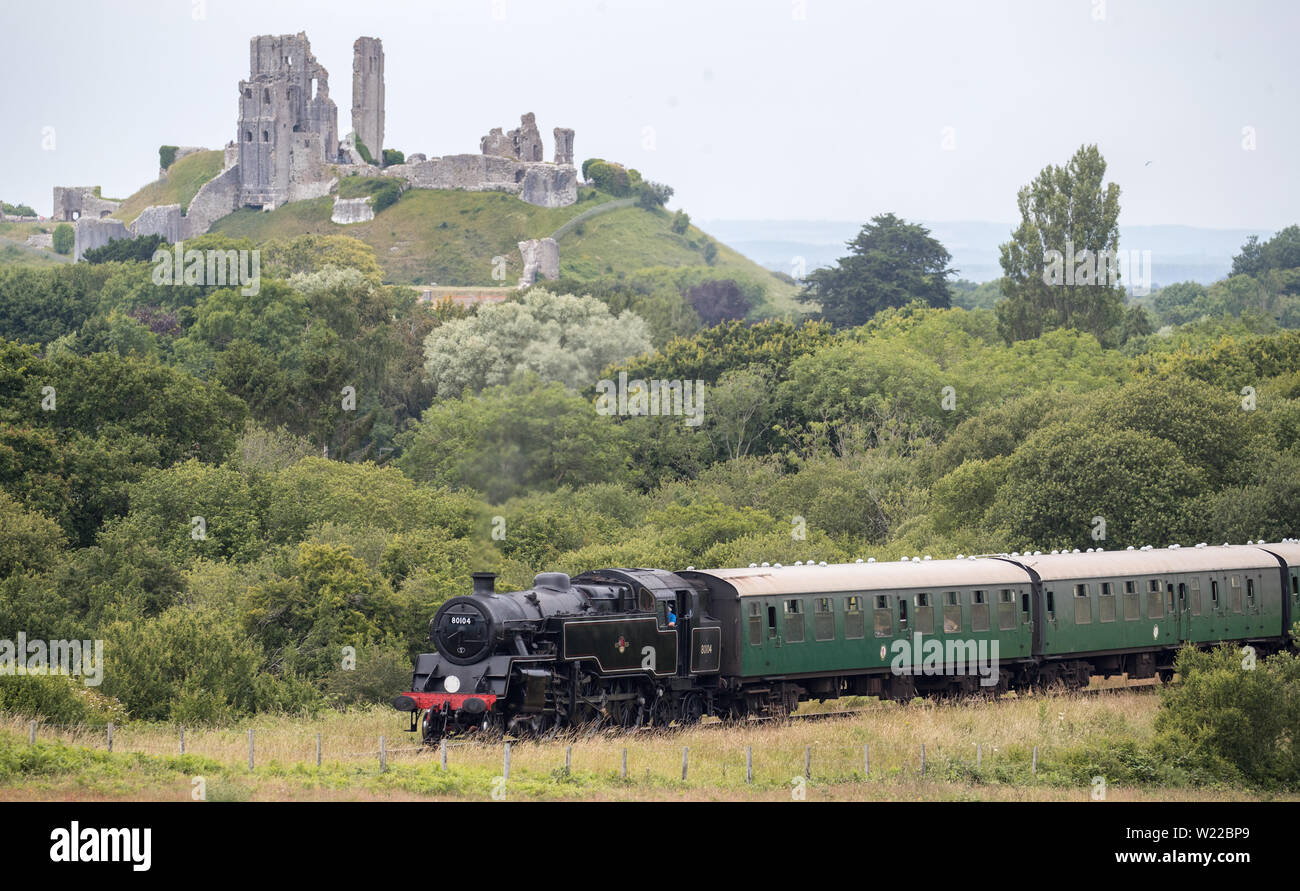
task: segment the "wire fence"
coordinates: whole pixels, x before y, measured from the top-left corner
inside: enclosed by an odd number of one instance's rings
[[[1033,742],[991,745],[978,742],[958,746],[895,740],[853,743],[840,734],[814,744],[794,745],[769,724],[747,737],[742,724],[738,732],[705,738],[666,730],[571,736],[548,740],[473,739],[445,740],[432,746],[419,744],[415,734],[373,736],[342,733],[305,733],[286,728],[212,729],[153,724],[92,726],[50,723],[8,716],[0,724],[11,733],[25,732],[29,744],[55,741],[99,751],[156,756],[192,755],[255,771],[260,767],[369,765],[382,774],[394,763],[420,765],[436,771],[487,770],[509,781],[511,773],[568,778],[581,771],[630,781],[716,783],[778,783],[862,781],[881,777],[958,778],[987,770],[1032,779],[1064,746]]]

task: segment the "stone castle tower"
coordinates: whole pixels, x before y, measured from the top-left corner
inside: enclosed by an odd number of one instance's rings
[[[354,43],[352,102],[352,129],[357,140],[364,144],[376,164],[382,163],[382,156],[385,122],[384,56],[381,39],[361,36]]]
[[[320,178],[324,164],[338,159],[337,105],[329,98],[328,71],[316,61],[305,32],[294,35],[263,35],[250,39],[250,79],[240,82],[240,109],[237,135],[241,206],[274,208],[291,199],[292,183],[309,183]]]

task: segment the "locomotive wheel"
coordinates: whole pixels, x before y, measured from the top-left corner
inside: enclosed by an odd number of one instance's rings
[[[679,717],[683,724],[690,724],[699,723],[706,711],[706,703],[704,694],[692,691],[682,698],[679,708]]]
[[[670,725],[675,715],[675,710],[670,695],[660,695],[655,699],[650,711],[651,723],[656,727],[666,727]]]

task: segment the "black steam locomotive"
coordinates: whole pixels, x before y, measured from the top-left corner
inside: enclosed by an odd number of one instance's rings
[[[443,604],[430,623],[430,637],[438,652],[418,655],[410,691],[396,698],[394,707],[411,713],[411,730],[420,729],[427,743],[449,733],[474,729],[541,735],[549,729],[588,724],[609,724],[625,727],[697,720],[714,709],[721,644],[721,622],[705,615],[700,590],[674,573],[649,569],[611,569],[570,577],[562,573],[539,573],[530,591],[495,592],[493,573],[474,573],[473,595],[454,597]]]

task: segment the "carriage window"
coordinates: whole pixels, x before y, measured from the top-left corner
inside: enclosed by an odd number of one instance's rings
[[[1229,582],[1231,590],[1231,608],[1234,613],[1242,613],[1242,596],[1241,581],[1240,577],[1235,575],[1230,577]]]
[[[845,639],[861,639],[865,636],[863,607],[861,597],[855,596],[848,596],[845,601]]]
[[[1253,579],[1247,578],[1246,583],[1247,606],[1252,610],[1256,607],[1256,603],[1254,583]]]
[[[901,631],[906,631],[908,627],[908,601],[904,598],[900,597],[898,601],[899,611],[899,625]]]
[[[944,615],[944,633],[959,633],[962,627],[961,602],[959,593],[954,591],[945,592]]]
[[[930,593],[917,593],[915,597],[916,614],[915,621],[915,629],[922,634],[934,634],[934,612]]]
[[[1075,625],[1090,624],[1092,620],[1091,601],[1088,583],[1075,584],[1074,592],[1075,612]]]
[[[774,638],[777,636],[776,617],[776,610],[775,606],[768,606],[767,610],[768,614],[768,634],[769,638]]]
[[[988,631],[990,627],[989,610],[985,591],[981,590],[972,591],[971,602],[971,631]]]
[[[804,620],[801,601],[796,599],[784,600],[785,612],[785,642],[790,643],[803,642],[805,637],[804,630]]]
[[[1112,583],[1102,582],[1099,600],[1099,622],[1112,622],[1116,620],[1116,596]]]
[[[1167,605],[1166,603],[1167,614],[1172,615],[1176,613],[1174,586],[1171,582],[1166,585],[1167,597]]]
[[[748,628],[748,641],[751,646],[757,646],[762,644],[762,624],[761,607],[759,603],[749,603]]]
[[[1050,590],[1046,592],[1046,606],[1049,621],[1054,621],[1056,609],[1054,591]]]
[[[1028,592],[1022,592],[1021,597],[1021,604],[1022,618],[1025,623],[1030,622],[1030,596]]]
[[[1291,585],[1293,597],[1300,597],[1300,574],[1292,573],[1291,576]]]
[[[1015,613],[1015,603],[1014,592],[1010,589],[1002,589],[999,591],[998,606],[999,630],[1013,630],[1016,624]]]
[[[886,596],[878,595],[875,600],[874,621],[874,636],[879,637],[890,637],[893,633],[893,616]]]
[[[1163,617],[1163,604],[1161,588],[1161,583],[1159,579],[1149,579],[1148,602],[1148,618],[1159,618]]]
[[[1211,605],[1212,611],[1218,610],[1220,606],[1219,591],[1219,584],[1217,580],[1211,580]]]
[[[1189,580],[1189,593],[1187,605],[1193,616],[1197,616],[1201,615],[1201,595],[1199,578],[1193,578]]]
[[[814,635],[816,640],[821,641],[834,639],[835,635],[834,614],[830,597],[822,597],[815,600]]]
[[[1131,580],[1125,581],[1124,604],[1124,617],[1126,621],[1135,620],[1140,619],[1140,596],[1137,590],[1137,585],[1135,581]]]

